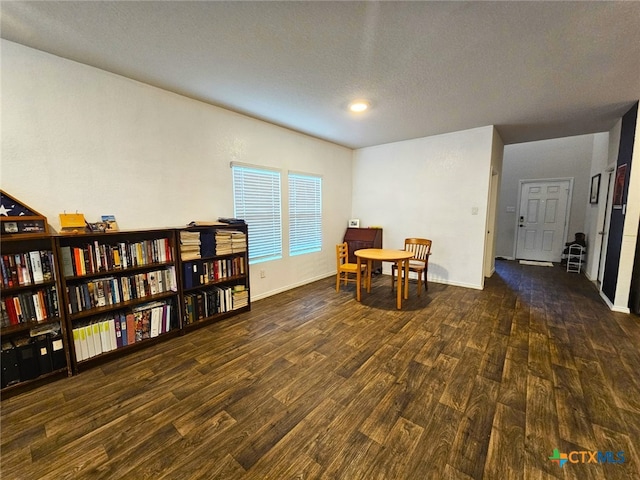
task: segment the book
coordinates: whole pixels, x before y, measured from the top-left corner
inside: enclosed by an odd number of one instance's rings
[[[44,282],[44,276],[42,267],[41,256],[40,251],[32,251],[28,253],[30,261],[33,282]]]
[[[115,215],[102,215],[101,218],[102,222],[106,224],[106,230],[109,231],[118,231],[118,226],[115,217]]]
[[[135,317],[133,313],[127,313],[125,322],[126,320],[127,341],[127,345],[133,345],[136,341],[136,324]]]
[[[156,337],[160,334],[160,330],[161,314],[162,307],[155,307],[151,309],[150,324],[150,338]]]
[[[51,352],[52,370],[58,370],[66,367],[66,358],[64,350],[64,344],[62,338],[58,335],[48,336],[51,346]]]
[[[100,336],[102,348],[105,353],[111,350],[111,340],[109,336],[109,321],[103,319],[100,323]]]
[[[41,264],[43,275],[43,281],[50,281],[54,279],[54,267],[53,256],[52,252],[48,251],[40,251]]]
[[[89,357],[86,333],[84,327],[80,327],[78,328],[79,332],[80,344],[81,354],[81,358],[78,360],[85,360],[89,358]]]
[[[93,335],[93,325],[87,325],[83,327],[85,332],[85,336],[88,354],[88,358],[94,357],[96,355],[95,342]]]
[[[77,362],[82,360],[81,355],[81,350],[79,328],[74,328],[72,331],[74,348],[76,354],[76,358]]]
[[[96,355],[102,354],[104,350],[102,347],[102,342],[100,328],[100,324],[97,322],[91,324],[92,333],[94,345],[94,350],[95,348]]]
[[[34,339],[34,348],[38,359],[39,369],[41,375],[52,371],[51,346],[47,336],[45,334]]]
[[[107,321],[108,325],[108,335],[110,342],[110,350],[114,350],[118,348],[116,335],[115,320],[116,319],[112,318]]]
[[[60,248],[61,256],[61,264],[64,277],[73,277],[74,275],[73,261],[72,258],[71,247],[67,246],[63,246]]]
[[[135,312],[134,313],[134,322],[135,342],[139,342],[143,340],[143,326],[142,313],[141,311],[137,311]]]
[[[119,317],[120,323],[120,340],[121,346],[126,347],[129,343],[129,339],[127,336],[127,319],[126,315],[122,314],[121,313]]]
[[[164,314],[165,326],[165,333],[170,331],[171,329],[171,317],[172,305],[169,303],[165,305],[165,306],[163,314]]]

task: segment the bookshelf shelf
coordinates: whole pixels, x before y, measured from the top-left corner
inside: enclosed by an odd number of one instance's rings
[[[52,280],[50,281],[38,281],[31,284],[20,285],[11,287],[3,287],[3,293],[7,295],[13,294],[28,290],[39,289],[44,287],[55,286],[57,281]]]
[[[144,265],[111,270],[102,270],[98,272],[83,274],[85,275],[80,275],[66,276],[65,279],[67,283],[108,276],[142,272],[150,270],[158,269],[175,264],[172,262],[162,262],[160,263],[152,263]]]
[[[58,324],[63,321],[62,317],[57,316],[41,321],[30,321],[22,323],[15,325],[10,325],[2,328],[2,335],[3,337],[29,331],[35,328],[50,325],[54,325]]]
[[[69,319],[73,321],[95,316],[98,315],[102,315],[134,307],[138,305],[171,298],[176,296],[176,292],[164,292],[164,293],[143,297],[138,299],[125,301],[112,305],[97,307],[68,315]]]

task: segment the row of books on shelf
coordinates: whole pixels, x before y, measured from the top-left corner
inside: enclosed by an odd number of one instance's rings
[[[183,264],[184,287],[187,289],[204,285],[233,277],[245,275],[246,268],[244,255],[236,257],[213,260],[190,261]]]
[[[181,258],[184,262],[186,260],[199,259],[209,253],[209,256],[213,256],[213,237],[212,233],[195,231],[180,231],[179,235],[180,239],[180,250]],[[204,247],[201,238],[201,233],[203,233],[202,237],[205,241]],[[203,256],[202,252],[203,250],[205,253]]]
[[[180,231],[180,249],[182,261],[186,261],[215,256],[228,255],[228,254],[246,252],[247,250],[247,238],[245,232],[221,229],[214,231],[209,230],[199,231]]]
[[[85,282],[75,285],[69,285],[67,289],[69,313],[73,314],[99,307],[114,305],[127,301],[138,299],[170,291],[177,291],[177,282],[174,265],[163,269],[119,277],[107,277]]]
[[[215,234],[215,255],[223,255],[244,252],[247,250],[247,241],[246,234],[240,231],[224,230],[217,230]]]
[[[158,263],[173,262],[170,242],[168,238],[159,238],[137,242],[120,242],[113,244],[101,243],[97,240],[82,246],[64,246],[60,248],[62,270],[65,277],[79,276]]]
[[[62,369],[66,367],[66,358],[63,341],[59,332],[46,334],[33,337],[23,337],[2,341],[1,360],[2,369],[1,382],[2,388],[33,379],[45,374]]]
[[[57,291],[54,285],[34,291],[28,291],[3,297],[0,306],[0,326],[5,327],[30,322],[40,322],[59,317],[59,311]]]
[[[243,285],[239,285],[231,287],[211,287],[210,289],[189,293],[184,296],[184,314],[185,324],[191,324],[219,313],[223,313],[241,308],[248,305],[248,292]]]
[[[33,284],[46,281],[52,281],[55,277],[53,255],[51,251],[41,250],[36,250],[31,252],[12,254],[3,254],[0,268],[2,279],[2,287],[9,288]]]
[[[168,302],[153,302],[136,307],[129,312],[121,312],[101,317],[90,322],[75,326],[72,332],[77,361],[82,361],[110,351],[140,342],[146,339],[154,338],[171,330],[172,318],[172,304]]]

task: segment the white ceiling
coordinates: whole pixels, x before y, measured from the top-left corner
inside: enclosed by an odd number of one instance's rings
[[[640,97],[640,2],[241,2],[63,1],[29,2],[1,1],[0,8],[2,38],[115,73],[352,148],[362,147],[496,124],[505,144],[605,131]],[[360,117],[346,112],[345,105],[356,97],[369,99],[374,108]]]

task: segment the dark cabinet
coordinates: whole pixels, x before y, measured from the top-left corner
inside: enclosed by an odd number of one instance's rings
[[[360,249],[373,248],[382,248],[382,229],[378,228],[347,228],[343,241],[348,244],[349,256],[349,262],[356,263],[356,258],[353,252]],[[372,264],[372,272],[382,273],[382,262],[378,261],[374,261]]]

